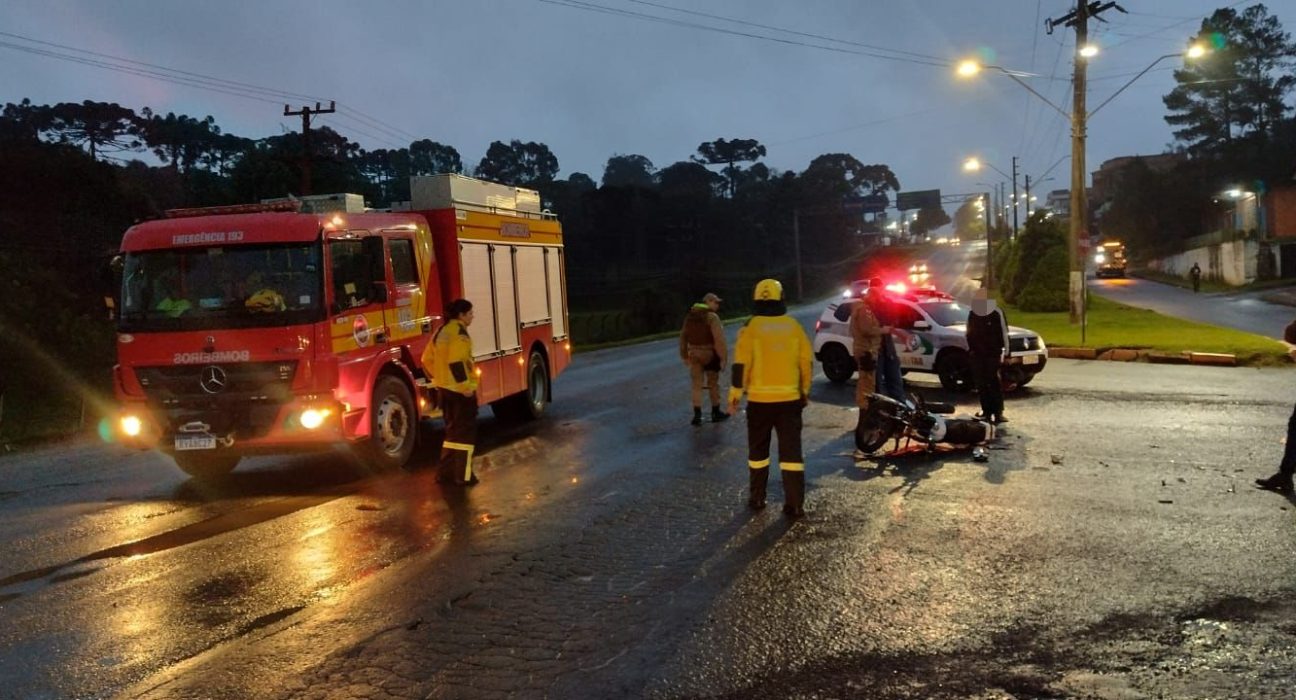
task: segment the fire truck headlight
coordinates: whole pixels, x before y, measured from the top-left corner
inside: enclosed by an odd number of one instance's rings
[[[143,422],[139,417],[132,415],[126,415],[121,418],[120,423],[121,432],[128,437],[137,437],[142,433],[143,427]]]
[[[324,422],[330,412],[326,409],[308,409],[303,411],[300,417],[300,423],[305,429],[312,430],[319,428]]]

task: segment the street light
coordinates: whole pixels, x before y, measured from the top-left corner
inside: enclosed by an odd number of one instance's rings
[[[1200,43],[1187,47],[1184,51],[1160,57],[1119,89],[1092,111],[1085,109],[1086,88],[1085,71],[1088,61],[1075,60],[1075,77],[1072,82],[1073,107],[1070,112],[1063,109],[1020,79],[1020,74],[997,66],[983,65],[971,59],[958,63],[957,74],[969,78],[979,73],[983,67],[998,70],[1065,117],[1071,123],[1072,139],[1071,208],[1068,236],[1070,278],[1069,291],[1071,323],[1081,325],[1081,339],[1083,344],[1085,333],[1085,281],[1083,261],[1079,254],[1081,236],[1087,236],[1087,199],[1085,189],[1085,151],[1087,120],[1156,65],[1167,58],[1178,57],[1196,59],[1206,56],[1209,52],[1206,46]],[[1089,13],[1088,0],[1082,0],[1078,5],[1077,42],[1081,47],[1079,55],[1087,59],[1097,54],[1096,47],[1086,41],[1086,19]]]
[[[1137,74],[1105,100],[1087,114],[1086,118],[1092,117],[1112,100],[1162,61],[1172,58],[1199,59],[1207,55],[1210,51],[1204,44],[1196,43],[1181,52],[1166,54],[1159,57]]]
[[[977,157],[970,157],[965,160],[962,167],[965,172],[979,172],[983,166],[990,168],[1011,181],[1013,185],[1013,236],[1015,237],[1018,231],[1017,206],[1018,202],[1017,187],[1017,163],[1018,159],[1015,155],[1012,159],[1012,176],[992,164]]]
[[[1012,71],[996,65],[982,64],[973,59],[967,59],[960,62],[955,70],[960,77],[969,78],[975,76],[983,69],[996,70],[1013,80],[1068,119],[1070,119],[1070,114],[1033,88],[1028,84],[1021,80],[1019,76],[1033,77],[1032,74]]]
[[[976,157],[969,157],[964,162],[962,166],[963,170],[967,172],[978,172],[984,167],[988,167],[1007,178],[1012,177],[992,164],[988,162],[983,161]]]

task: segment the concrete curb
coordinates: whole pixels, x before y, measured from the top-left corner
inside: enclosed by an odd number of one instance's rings
[[[1048,357],[1054,358],[1130,362],[1136,361],[1166,364],[1187,364],[1237,367],[1237,358],[1234,354],[1215,353],[1203,353],[1187,351],[1178,354],[1165,352],[1125,348],[1113,348],[1099,352],[1096,348],[1070,347],[1048,347]]]

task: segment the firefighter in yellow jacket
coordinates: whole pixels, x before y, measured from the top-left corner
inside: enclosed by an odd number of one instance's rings
[[[777,433],[780,469],[785,495],[784,513],[791,518],[803,517],[805,483],[801,439],[803,410],[808,402],[811,378],[811,345],[799,322],[787,315],[782,285],[772,278],[757,283],[754,294],[754,315],[740,333],[735,347],[728,412],[736,414],[743,392],[748,394],[747,421],[748,431],[749,507],[756,511],[764,508],[770,463],[771,432]]]
[[[424,351],[422,363],[436,390],[445,425],[445,436],[438,464],[437,482],[459,485],[471,485],[479,482],[472,470],[472,457],[475,449],[478,403],[476,395],[477,377],[474,366],[471,338],[467,330],[473,319],[472,303],[464,299],[455,299],[446,308],[446,323],[442,326]]]

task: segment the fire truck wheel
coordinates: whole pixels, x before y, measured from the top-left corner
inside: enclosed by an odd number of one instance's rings
[[[527,367],[527,386],[525,391],[492,403],[492,410],[496,416],[503,420],[517,421],[534,420],[542,416],[546,409],[549,401],[550,382],[548,366],[543,355],[538,351],[533,351],[530,355]]]
[[[372,468],[380,470],[401,468],[409,459],[414,449],[417,429],[413,401],[409,390],[405,383],[392,376],[381,376],[375,384],[370,410],[370,439],[360,444],[360,455],[363,461]]]
[[[177,453],[172,456],[180,469],[196,479],[201,480],[217,480],[229,474],[241,460],[241,456],[236,454],[209,454]]]

